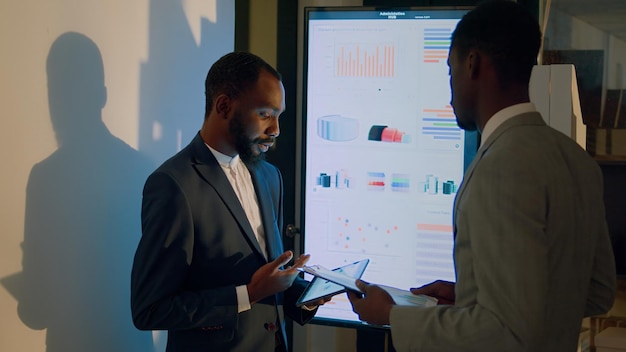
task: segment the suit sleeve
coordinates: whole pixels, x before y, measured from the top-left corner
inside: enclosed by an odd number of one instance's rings
[[[293,284],[283,293],[283,306],[285,314],[294,321],[301,325],[303,325],[311,320],[314,316],[317,310],[309,311],[296,306],[297,300],[308,285],[308,281],[301,278],[297,277]],[[283,218],[284,212],[284,189],[282,176],[278,168],[272,167],[272,168],[276,173],[276,177],[269,177],[270,180],[277,180],[277,184],[275,184],[273,189],[277,192],[274,197],[274,205],[276,208],[278,233],[276,234],[279,238],[277,242],[282,244],[283,240],[282,235],[284,232],[284,222]],[[281,253],[276,253],[277,255]]]
[[[291,318],[294,321],[301,325],[308,323],[315,315],[317,309],[310,311],[296,306],[297,300],[307,286],[309,282],[303,279],[298,277],[289,289],[285,291],[285,299],[284,304],[285,314]]]
[[[485,157],[476,169],[463,196],[472,202],[459,205],[462,209],[456,215],[456,225],[464,230],[455,238],[455,266],[458,280],[463,279],[463,296],[472,298],[459,303],[459,283],[457,283],[457,305],[426,308],[393,306],[390,317],[394,346],[399,350],[416,351],[492,351],[496,340],[498,350],[507,351],[534,350],[523,344],[528,341],[527,337],[535,335],[537,330],[545,328],[541,320],[541,311],[549,302],[545,295],[548,282],[546,246],[542,239],[545,209],[542,188],[536,184],[536,178],[529,175],[521,175],[529,169],[504,160],[487,161]]]
[[[181,291],[192,259],[194,243],[192,213],[185,195],[177,183],[167,174],[158,172],[151,175],[145,183],[142,207],[142,237],[136,252],[131,277],[131,309],[134,323],[138,329],[146,330],[167,329],[190,329],[204,327],[235,328],[237,320],[237,302],[235,286],[220,287],[209,289]]]
[[[587,302],[584,314],[585,317],[607,313],[611,308],[614,301],[616,289],[616,267],[610,238],[606,224],[603,220],[599,220],[605,224],[603,227],[598,229],[599,233],[597,237],[597,241],[592,270]],[[604,218],[604,212],[599,211],[598,216]]]

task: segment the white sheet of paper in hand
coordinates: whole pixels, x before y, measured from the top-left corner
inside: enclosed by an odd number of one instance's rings
[[[377,285],[382,288],[389,294],[397,305],[429,307],[437,305],[438,300],[433,297],[425,295],[416,295],[407,290],[397,288],[383,285]]]

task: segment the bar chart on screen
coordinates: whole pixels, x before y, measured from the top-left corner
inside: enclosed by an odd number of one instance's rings
[[[391,42],[385,43],[348,43],[335,45],[335,73],[336,77],[368,77],[391,78],[396,75],[395,59],[396,53],[395,44]]]

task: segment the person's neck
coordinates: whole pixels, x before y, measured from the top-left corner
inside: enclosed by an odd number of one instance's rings
[[[478,127],[481,134],[488,120],[499,111],[508,107],[519,104],[531,102],[530,101],[528,90],[528,86],[524,87],[516,87],[518,86],[501,91],[489,96],[489,98],[480,111],[479,115],[480,117],[480,123]]]
[[[230,142],[224,138],[228,136],[223,133],[219,133],[220,129],[215,126],[210,126],[206,120],[200,131],[200,136],[204,143],[220,153],[233,157],[238,154],[235,148],[232,147]]]

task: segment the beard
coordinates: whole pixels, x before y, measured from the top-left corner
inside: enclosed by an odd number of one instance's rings
[[[237,112],[229,124],[229,131],[235,142],[235,147],[240,158],[245,164],[255,164],[265,159],[265,154],[259,151],[255,153],[253,149],[257,144],[263,142],[261,139],[250,139],[247,135],[242,120],[241,114]]]

